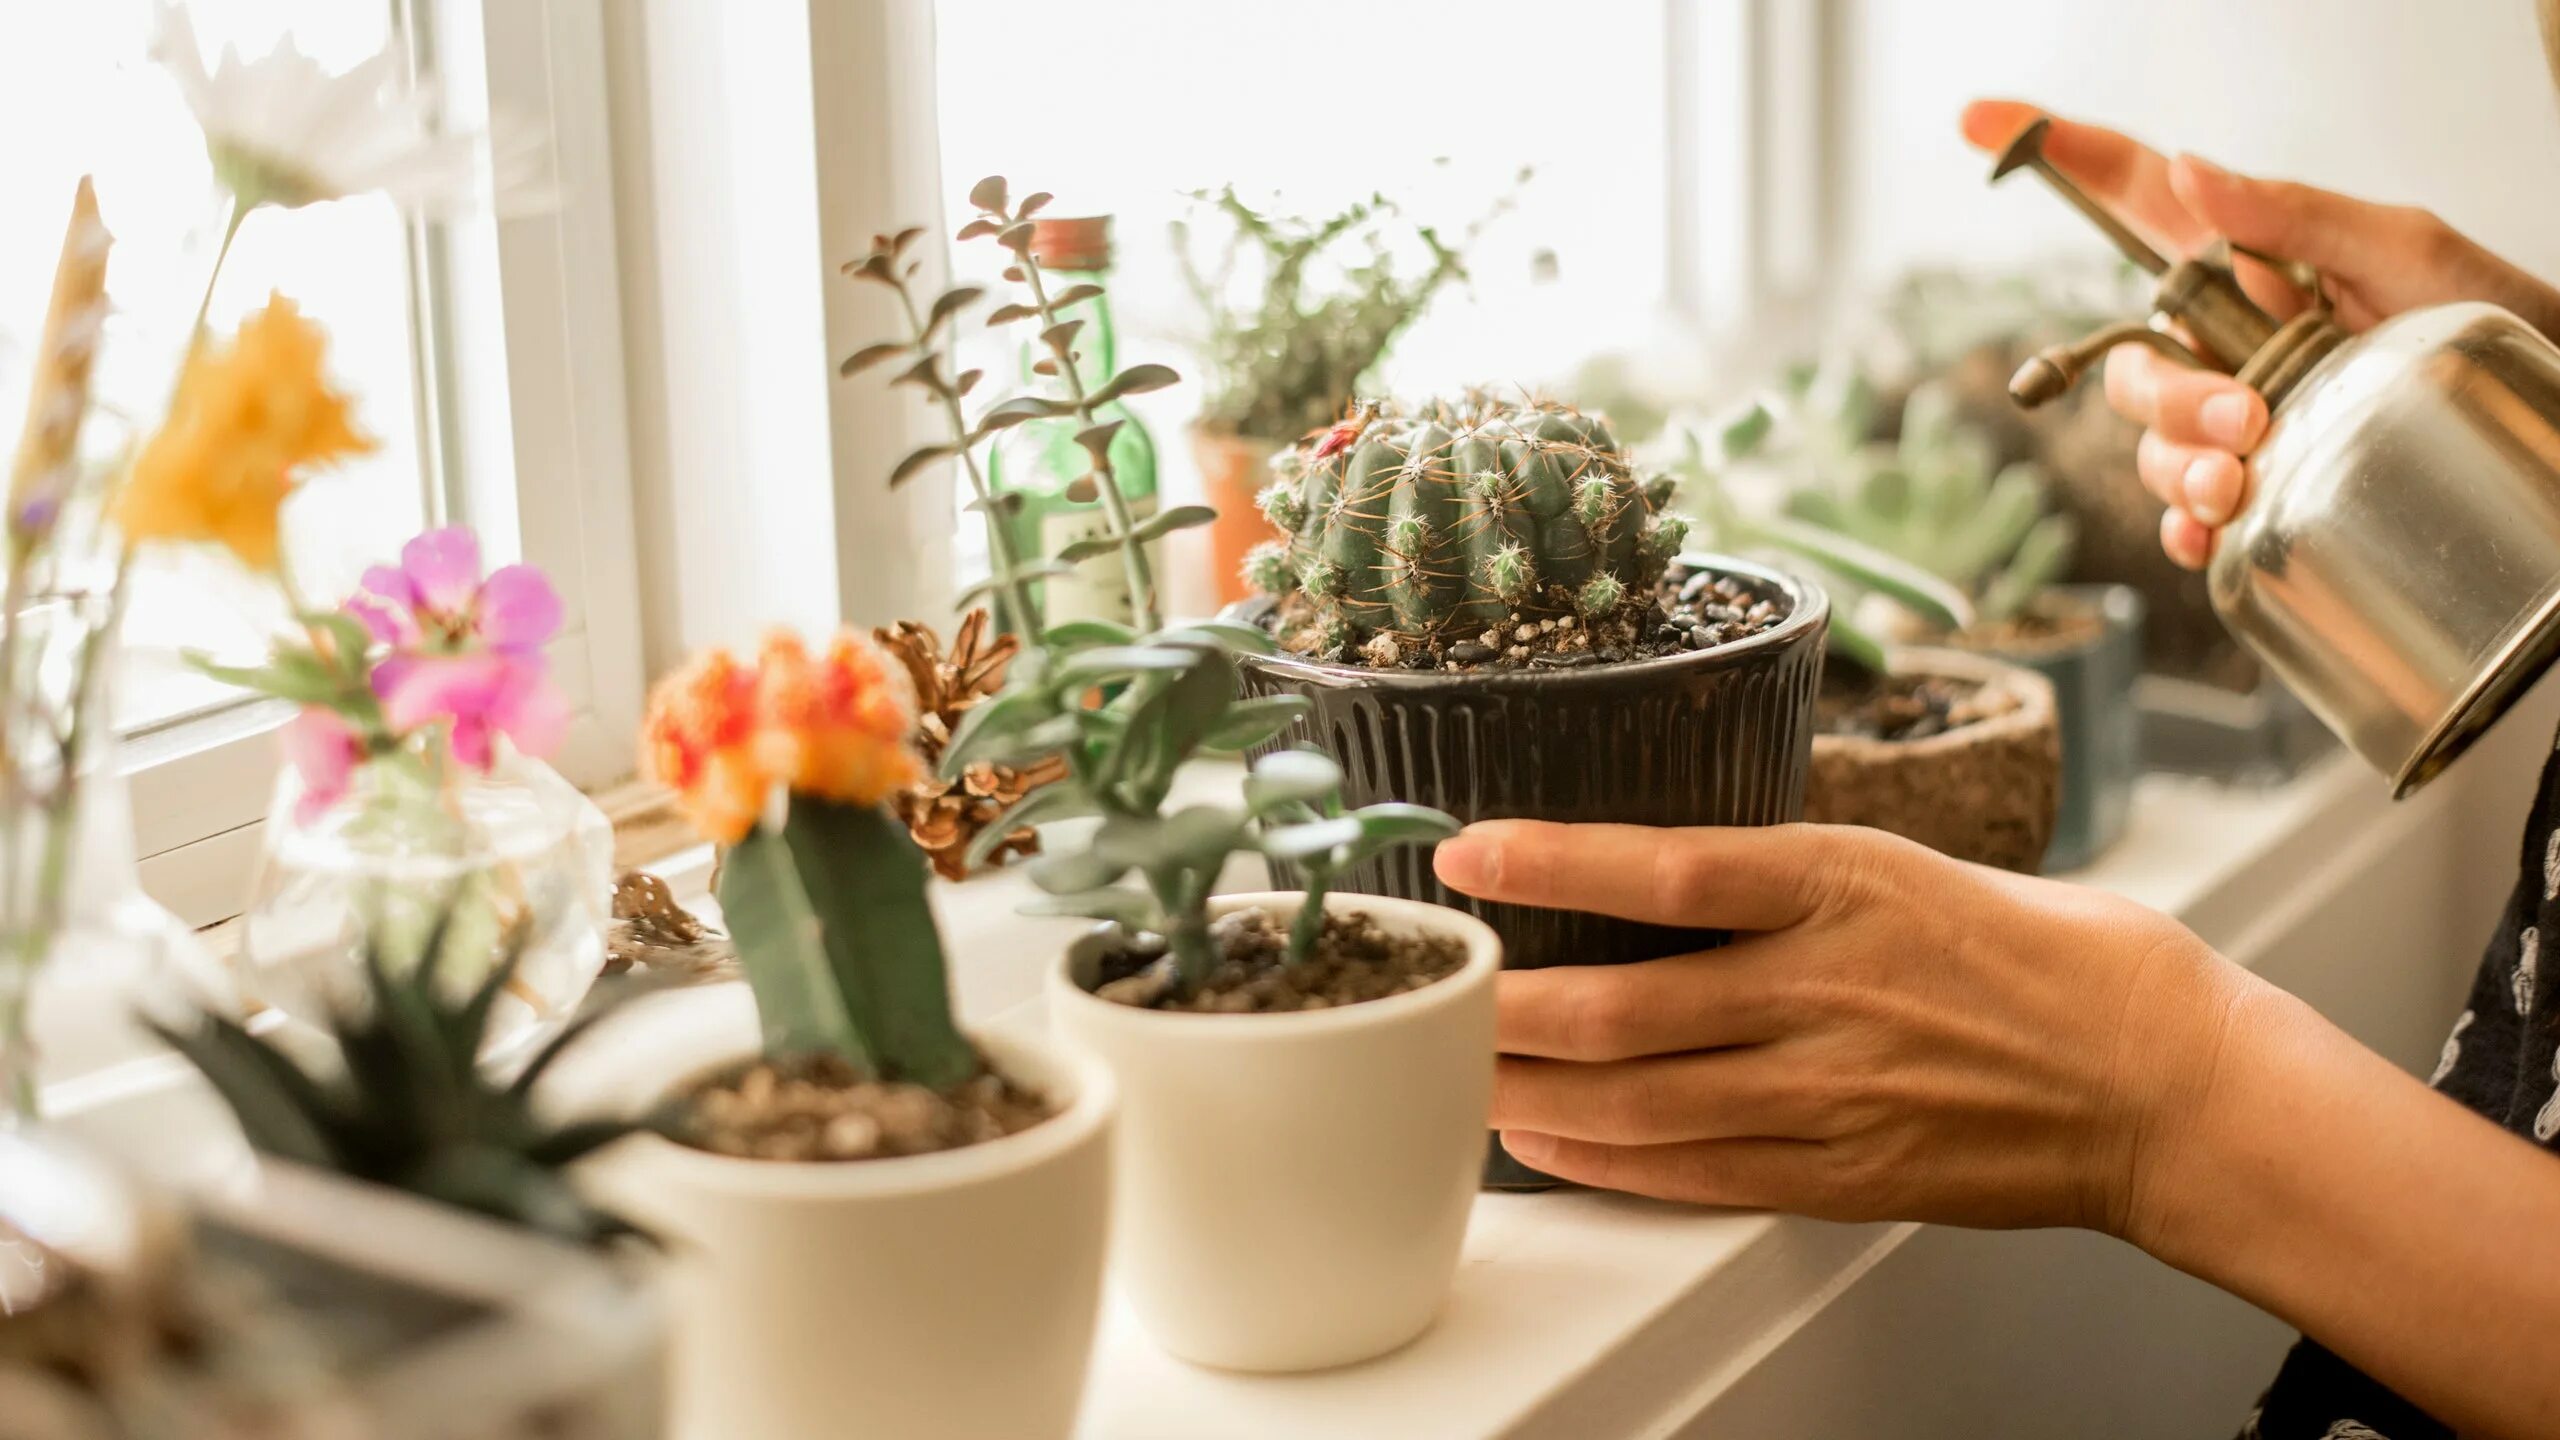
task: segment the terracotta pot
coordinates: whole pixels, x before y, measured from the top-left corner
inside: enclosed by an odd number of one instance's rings
[[[1973,682],[2017,700],[2014,709],[1926,739],[1899,741],[1828,735],[1814,736],[1802,818],[1810,822],[1869,826],[1910,838],[1954,857],[2028,874],[2038,873],[2054,833],[2061,779],[2059,728],[2052,686],[2034,671],[1977,655],[1943,649],[1909,649],[1895,652],[1896,673],[1927,673]]]
[[[1245,600],[1253,593],[1241,577],[1244,558],[1257,543],[1282,538],[1261,514],[1255,499],[1269,482],[1269,462],[1282,447],[1279,442],[1194,427],[1190,433],[1194,456],[1201,476],[1205,503],[1217,510],[1218,518],[1210,528],[1211,577],[1219,607]]]
[[[588,1163],[599,1199],[667,1240],[675,1260],[674,1433],[705,1436],[940,1435],[1068,1438],[1074,1431],[1097,1319],[1110,1205],[1109,1147],[1117,1094],[1106,1071],[1053,1045],[991,1028],[972,1036],[1003,1072],[1064,1106],[1048,1121],[994,1141],[927,1155],[830,1163],[742,1160],[643,1135],[617,1144]],[[684,995],[671,1023],[657,1010],[603,1028],[594,1039],[612,1053],[600,1062],[622,1081],[601,1091],[628,1107],[749,1057],[756,1049],[755,1013],[745,985]],[[553,1081],[574,1094],[599,1093],[563,1075]]]
[[[1076,944],[1051,973],[1047,1006],[1059,1033],[1112,1068],[1121,1092],[1116,1273],[1149,1333],[1165,1350],[1198,1363],[1249,1371],[1301,1371],[1352,1363],[1401,1347],[1428,1328],[1445,1303],[1477,1185],[1494,1072],[1494,977],[1502,962],[1502,943],[1483,922],[1444,908],[1368,896],[1329,894],[1327,912],[1368,914],[1387,932],[1451,934],[1468,950],[1460,971],[1414,991],[1326,1010],[1264,1014],[1191,1013],[1131,1007],[1090,994],[1109,937],[1102,931]],[[1299,893],[1222,896],[1212,913],[1257,906],[1285,919],[1299,908]]]

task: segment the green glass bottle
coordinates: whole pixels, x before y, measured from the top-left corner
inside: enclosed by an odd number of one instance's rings
[[[1074,440],[1083,422],[1070,418],[1029,422],[1000,433],[988,459],[988,481],[994,492],[1020,494],[1023,503],[1007,522],[1018,553],[1027,559],[1053,557],[1074,541],[1110,533],[1109,514],[1099,497],[1081,501],[1069,497],[1069,488],[1091,471],[1089,455]],[[1080,283],[1104,284],[1111,261],[1110,217],[1035,219],[1031,249],[1050,295]],[[1135,613],[1122,557],[1115,551],[1080,562],[1072,575],[1042,581],[1043,608],[1050,624],[1091,618],[1132,625]],[[1097,421],[1122,421],[1109,450],[1114,479],[1135,524],[1154,514],[1158,506],[1157,451],[1146,429],[1122,403],[1114,401],[1096,411]],[[1064,309],[1059,318],[1085,322],[1075,339],[1077,379],[1088,393],[1116,369],[1116,336],[1107,291]],[[1027,324],[1018,360],[1018,393],[1069,399],[1065,377],[1041,376],[1032,367],[1049,354]],[[1161,541],[1149,545],[1150,560],[1160,560]]]

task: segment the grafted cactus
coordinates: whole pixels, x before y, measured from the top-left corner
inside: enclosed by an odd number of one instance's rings
[[[1473,390],[1453,402],[1431,402],[1412,411],[1363,405],[1351,418],[1302,444],[1261,499],[1265,515],[1289,538],[1258,550],[1247,562],[1247,580],[1274,596],[1302,591],[1326,648],[1357,644],[1378,631],[1423,638],[1482,628],[1516,617],[1606,619],[1650,599],[1653,585],[1685,537],[1685,521],[1656,512],[1668,483],[1640,481],[1604,421],[1550,401],[1513,402]]]

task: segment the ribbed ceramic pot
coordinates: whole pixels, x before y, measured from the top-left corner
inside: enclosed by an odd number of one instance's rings
[[[1771,630],[1715,649],[1610,665],[1461,674],[1321,664],[1286,655],[1238,657],[1247,695],[1303,694],[1312,712],[1261,751],[1313,742],[1343,766],[1347,806],[1394,800],[1434,806],[1466,822],[1504,818],[1665,826],[1778,824],[1800,819],[1829,602],[1820,588],[1773,569],[1723,557],[1694,557],[1691,563],[1738,576],[1783,599],[1787,617]],[[1508,967],[1622,963],[1696,951],[1724,943],[1725,932],[1669,928],[1577,912],[1483,902],[1457,894],[1436,880],[1427,847],[1398,847],[1342,875],[1335,888],[1441,904],[1478,916],[1502,937]],[[1501,1188],[1531,1188],[1553,1182],[1495,1149],[1486,1182]],[[1297,886],[1304,879],[1290,865],[1273,864],[1274,885]],[[1238,618],[1259,620],[1271,601],[1239,606]]]

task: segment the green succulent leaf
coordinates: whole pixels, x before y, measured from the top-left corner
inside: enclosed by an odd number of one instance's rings
[[[1275,827],[1262,834],[1260,848],[1265,855],[1275,859],[1298,860],[1327,855],[1360,842],[1364,833],[1360,822],[1350,815]]]
[[[1202,749],[1223,753],[1237,753],[1276,738],[1311,709],[1311,702],[1303,695],[1279,695],[1241,701],[1230,707],[1202,741]]]
[[[945,444],[928,444],[909,453],[893,469],[888,481],[892,488],[898,487],[935,462],[948,458],[956,453],[955,447]]]
[[[1065,895],[1094,890],[1109,885],[1128,872],[1127,862],[1115,862],[1089,850],[1060,852],[1044,855],[1026,865],[1025,872],[1036,887],[1051,895]]]
[[[1344,778],[1341,768],[1331,757],[1309,750],[1284,750],[1264,757],[1255,763],[1245,783],[1244,793],[1249,807],[1257,816],[1287,804],[1317,805],[1331,802],[1338,794]]]
[[[1036,897],[1020,905],[1019,912],[1028,915],[1076,916],[1115,923],[1135,934],[1159,929],[1162,917],[1155,899],[1135,889],[1098,887],[1088,890]]]
[[[1064,650],[1096,645],[1129,645],[1137,640],[1137,633],[1127,626],[1099,619],[1080,619],[1052,625],[1042,635],[1043,644],[1053,650]]]
[[[928,340],[959,311],[985,294],[982,286],[962,285],[943,292],[932,302],[923,329],[923,339]]]
[[[971,869],[979,868],[1014,831],[1030,826],[1096,814],[1098,809],[1091,797],[1072,784],[1054,783],[1032,791],[979,831],[965,852],[965,864]]]
[[[1164,389],[1178,383],[1180,378],[1177,372],[1162,364],[1142,363],[1113,376],[1087,395],[1087,405],[1091,408],[1098,408],[1128,396]]]
[[[1141,673],[1183,670],[1199,663],[1199,652],[1185,648],[1143,644],[1104,646],[1078,651],[1066,657],[1051,673],[1051,684],[1054,691],[1073,694],[1095,686],[1123,681]]]
[[[1165,509],[1134,526],[1129,534],[1140,542],[1153,541],[1173,532],[1209,525],[1217,519],[1216,509],[1205,505],[1181,505]]]

